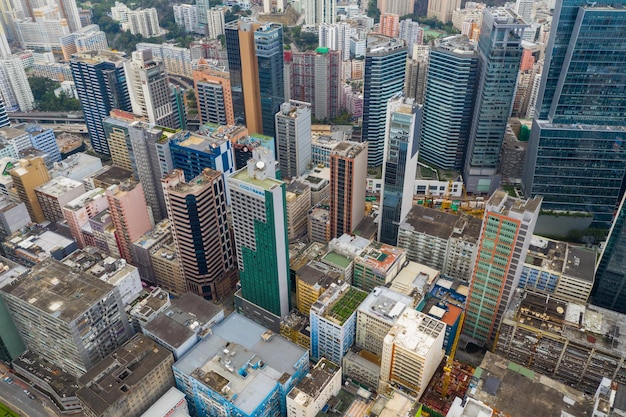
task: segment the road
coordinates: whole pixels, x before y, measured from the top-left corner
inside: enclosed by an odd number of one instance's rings
[[[12,409],[22,417],[51,417],[52,414],[43,407],[41,400],[37,397],[37,393],[32,390],[31,391],[37,398],[33,400],[29,399],[25,393],[23,392],[24,388],[15,382],[9,385],[4,381],[0,379],[0,401],[2,402]]]

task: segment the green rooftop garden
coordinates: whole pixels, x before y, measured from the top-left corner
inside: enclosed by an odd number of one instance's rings
[[[367,292],[351,287],[330,309],[328,316],[338,321],[341,326],[353,313],[367,296]]]
[[[322,258],[326,261],[330,263],[338,266],[345,269],[346,268],[350,265],[351,260],[348,258],[334,252],[329,252]]]

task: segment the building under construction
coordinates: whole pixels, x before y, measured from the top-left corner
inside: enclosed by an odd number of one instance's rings
[[[620,384],[626,384],[626,338],[622,330],[626,328],[626,316],[603,308],[564,301],[551,295],[526,291],[520,293],[504,316],[495,345],[495,352],[510,360],[542,374],[588,393],[594,393],[604,376]]]

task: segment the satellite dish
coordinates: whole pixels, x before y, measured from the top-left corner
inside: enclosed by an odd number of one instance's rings
[[[563,314],[564,312],[564,311],[563,307],[559,306],[556,309],[557,313],[559,314]]]
[[[256,168],[260,170],[264,169],[265,167],[265,162],[261,161],[257,161],[259,162],[256,162]]]

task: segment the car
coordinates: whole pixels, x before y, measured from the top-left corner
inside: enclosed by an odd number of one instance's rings
[[[4,380],[7,384],[11,384],[13,383],[13,379],[9,377],[5,377]]]
[[[32,400],[34,400],[36,397],[32,394],[28,394],[28,398]]]
[[[27,395],[31,395],[31,392],[29,390],[25,389],[22,391]]]

